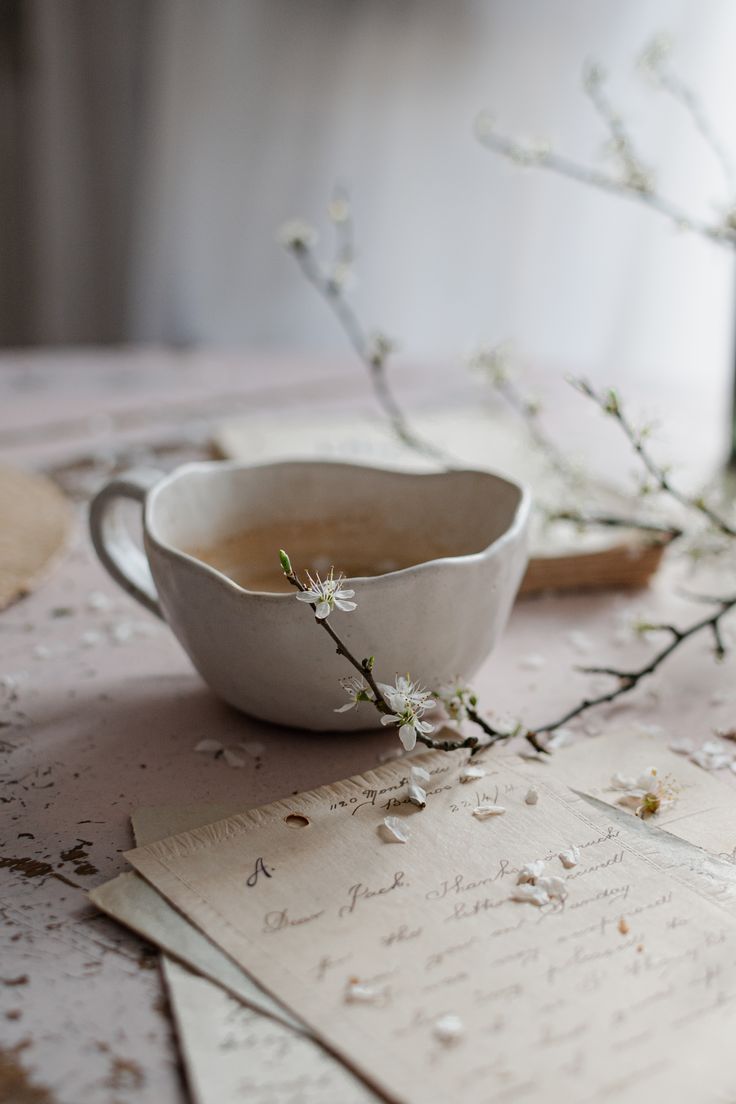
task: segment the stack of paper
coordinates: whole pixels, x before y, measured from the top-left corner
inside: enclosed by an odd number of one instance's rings
[[[682,839],[571,791],[561,769],[485,752],[485,776],[466,784],[458,780],[468,753],[432,753],[417,759],[431,773],[425,810],[407,801],[405,761],[249,812],[212,809],[164,811],[135,819],[139,848],[127,855],[136,870],[93,892],[98,905],[161,946],[190,1086],[198,1104],[320,1102],[477,1100],[482,1101],[718,1101],[736,1099],[736,1064],[728,1056],[736,1021],[736,867],[687,842],[688,832],[719,835],[717,851],[731,852],[736,831],[725,784],[657,747],[660,770],[685,775],[680,818],[669,814]],[[566,775],[575,761],[575,789],[596,789],[609,801],[606,756],[586,764],[575,749],[557,755]],[[395,816],[408,840],[400,844],[383,821]],[[636,743],[617,737],[618,769]],[[540,795],[535,805],[525,801],[532,783]],[[594,741],[599,750],[613,745],[612,739]],[[720,808],[720,828],[709,809]]]

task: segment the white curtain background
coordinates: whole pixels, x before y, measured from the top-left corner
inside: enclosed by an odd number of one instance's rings
[[[323,215],[333,184],[343,182],[352,193],[360,256],[355,297],[366,320],[395,335],[413,358],[454,356],[477,341],[514,340],[526,357],[616,380],[620,372],[678,386],[697,381],[725,388],[732,359],[734,299],[732,252],[675,229],[651,211],[535,170],[520,170],[480,148],[472,133],[477,111],[492,108],[502,129],[520,136],[545,137],[574,158],[598,164],[606,134],[580,87],[584,60],[597,58],[610,74],[609,94],[619,104],[664,193],[706,214],[728,201],[716,163],[680,109],[635,72],[634,59],[654,33],[665,29],[675,37],[674,65],[700,94],[714,125],[736,157],[736,5],[730,0],[139,0],[28,1],[23,7],[23,114],[19,157],[23,178],[16,287],[24,289],[4,329],[23,319],[22,339],[45,343],[113,340],[338,350],[344,343],[325,310],[274,241],[280,222],[298,214],[328,230]]]

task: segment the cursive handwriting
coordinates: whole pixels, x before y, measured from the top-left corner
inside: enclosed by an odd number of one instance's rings
[[[423,929],[419,927],[413,929],[404,924],[402,924],[395,930],[386,935],[380,937],[381,943],[385,946],[391,946],[398,943],[402,943],[419,937],[422,933]]]
[[[246,881],[246,885],[252,889],[257,883],[259,874],[263,874],[266,878],[272,878],[274,868],[269,869],[266,865],[263,858],[257,858],[253,872],[249,876]]]
[[[385,895],[399,888],[406,888],[410,884],[405,881],[405,875],[403,871],[399,871],[394,874],[392,884],[383,887],[372,889],[362,883],[358,883],[348,888],[348,903],[341,906],[338,911],[338,916],[342,918],[355,912],[358,902]]]
[[[301,917],[290,918],[287,909],[270,911],[264,916],[263,927],[263,932],[269,934],[281,931],[289,927],[304,925],[318,919],[324,914],[323,910]]]
[[[463,874],[459,873],[444,881],[437,887],[426,892],[425,900],[441,900],[451,894],[457,895],[461,893],[476,891],[490,885],[506,875],[515,872],[507,859],[500,859],[497,871],[487,877],[476,880],[467,880]]]

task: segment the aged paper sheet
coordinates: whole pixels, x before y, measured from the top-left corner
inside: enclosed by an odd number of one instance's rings
[[[259,986],[230,958],[169,904],[155,889],[137,874],[128,871],[91,891],[88,896],[96,906],[160,948],[216,983],[240,1001],[297,1030],[305,1031],[303,1025]],[[176,832],[211,822],[233,812],[232,808],[203,803],[193,807],[149,807],[134,812],[132,821],[135,839],[140,844],[154,841]]]
[[[709,1101],[736,1097],[736,1064],[727,1057],[736,1019],[736,936],[730,913],[715,897],[693,889],[675,871],[665,872],[636,848],[626,827],[585,816],[579,799],[567,803],[542,781],[538,805],[523,802],[529,780],[509,761],[487,762],[488,776],[475,785],[457,784],[459,757],[439,754],[423,759],[433,772],[428,807],[420,812],[405,801],[401,763],[141,848],[129,854],[134,865],[192,920],[392,1100],[442,1101],[451,1093],[479,1101],[542,1099],[566,1101],[655,1099]],[[557,853],[575,844],[581,849],[580,864],[566,873],[567,899],[538,907],[511,900],[521,865],[544,857],[548,874],[564,874]],[[381,826],[386,813],[398,816],[411,832],[407,844],[388,843]],[[504,804],[507,813],[479,821],[472,810],[484,803]],[[459,1018],[463,1029],[450,1040],[442,1027],[448,1014]]]
[[[162,955],[162,966],[191,1093],[198,1104],[376,1104],[377,1096],[307,1034],[303,1026],[265,994],[244,971],[193,927],[137,874],[126,874],[101,888],[101,907],[175,954],[177,959]],[[206,824],[231,812],[231,808],[201,804],[182,807],[155,807],[138,810],[131,818],[137,843],[152,842],[174,832]],[[188,962],[198,974],[180,964]]]

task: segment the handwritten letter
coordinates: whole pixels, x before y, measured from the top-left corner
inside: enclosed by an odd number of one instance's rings
[[[736,1029],[736,930],[732,913],[644,855],[624,823],[587,819],[580,802],[567,803],[541,782],[537,806],[524,803],[529,781],[508,761],[488,760],[489,774],[476,785],[457,785],[462,756],[436,753],[421,759],[432,773],[428,806],[420,812],[406,800],[402,763],[139,848],[128,855],[134,866],[211,938],[308,1024],[350,1065],[391,1099],[421,1104],[457,1099],[498,1104],[543,1099],[571,1102],[647,1099],[677,1102],[736,1099],[736,1064],[731,1057],[731,1040]],[[524,864],[545,861],[544,875],[564,879],[564,892],[542,905],[512,899]],[[388,810],[409,826],[408,843],[390,843],[380,828]],[[479,803],[503,804],[506,814],[481,821],[471,813]],[[575,844],[581,853],[577,867],[565,870],[557,855]],[[246,884],[260,857],[277,875]]]

